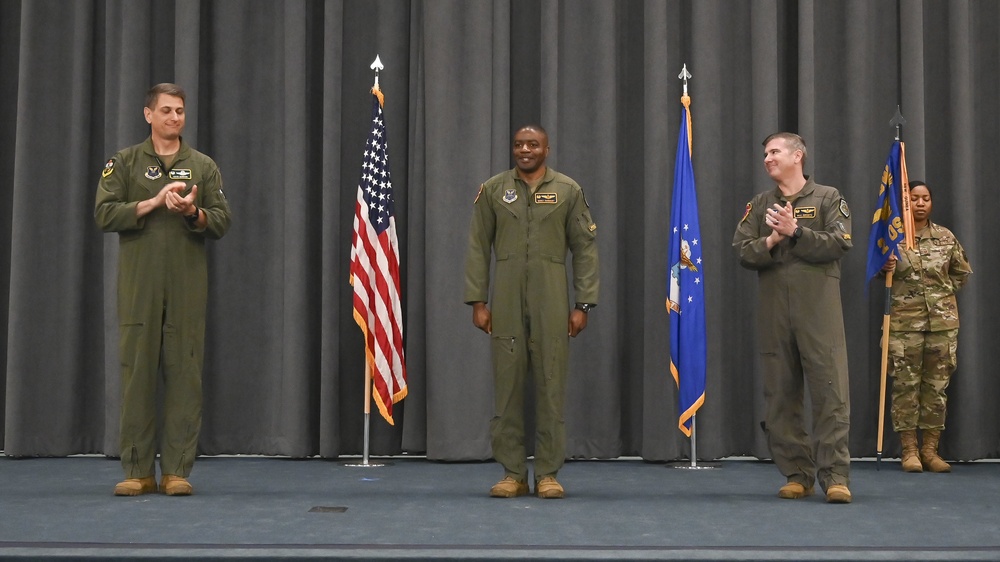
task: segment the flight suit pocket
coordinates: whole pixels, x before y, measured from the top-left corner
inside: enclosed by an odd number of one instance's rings
[[[511,355],[515,353],[515,338],[512,336],[495,336],[491,337],[492,341],[493,350],[496,355],[505,354]]]
[[[517,350],[518,343],[514,336],[500,336],[494,335],[491,339],[493,365],[495,379],[499,386],[495,390],[500,395],[505,395],[510,392],[509,385],[518,378],[519,366],[519,354]]]
[[[493,336],[493,351],[498,351],[502,353],[514,353],[514,336]]]

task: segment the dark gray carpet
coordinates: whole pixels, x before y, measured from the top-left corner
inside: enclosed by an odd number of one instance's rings
[[[853,463],[854,504],[827,505],[820,494],[801,500],[780,500],[775,495],[784,480],[771,463],[740,460],[719,462],[717,470],[685,470],[634,460],[569,462],[559,476],[568,493],[564,500],[488,498],[487,491],[503,474],[495,463],[438,463],[398,457],[382,468],[353,468],[340,461],[231,457],[199,458],[191,478],[196,494],[182,499],[156,494],[130,498],[113,497],[112,490],[122,473],[117,460],[91,457],[19,459],[0,458],[0,559],[217,559],[221,560],[322,559],[363,560],[501,559],[844,560],[1000,560],[1000,463],[958,463],[951,474],[903,474],[897,461],[883,461],[880,472],[872,461]]]

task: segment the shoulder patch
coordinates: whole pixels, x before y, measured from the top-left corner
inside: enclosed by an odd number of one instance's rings
[[[474,201],[475,205],[478,201],[482,193],[484,188],[484,184],[481,184]]]
[[[746,205],[745,212],[740,222],[742,223],[742,222],[746,221],[752,210],[752,204],[753,203],[749,202]]]
[[[111,157],[105,165],[104,169],[102,171],[102,178],[106,178],[113,174],[115,165],[115,160]]]
[[[839,210],[842,215],[846,218],[850,218],[850,212],[847,204],[845,199],[841,198],[839,206]]]

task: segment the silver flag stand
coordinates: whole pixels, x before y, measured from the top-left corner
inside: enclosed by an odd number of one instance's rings
[[[719,463],[698,464],[697,457],[697,438],[696,415],[691,416],[691,439],[690,437],[691,447],[690,462],[687,464],[679,462],[669,465],[673,468],[691,470],[707,470],[721,468]]]
[[[365,366],[365,389],[364,393],[365,397],[364,414],[365,421],[364,428],[363,454],[361,463],[352,462],[344,463],[343,466],[350,467],[381,467],[386,466],[386,463],[373,463],[369,461],[370,429],[370,418],[371,388],[372,384],[371,375],[371,368],[366,359]]]

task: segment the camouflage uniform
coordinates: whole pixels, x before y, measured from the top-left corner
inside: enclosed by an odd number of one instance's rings
[[[893,276],[889,346],[894,380],[892,392],[892,419],[895,432],[919,429],[943,430],[946,414],[946,390],[957,363],[956,359],[959,318],[955,294],[966,282],[972,271],[964,250],[952,232],[946,228],[931,222],[915,236],[916,248],[902,251]]]

